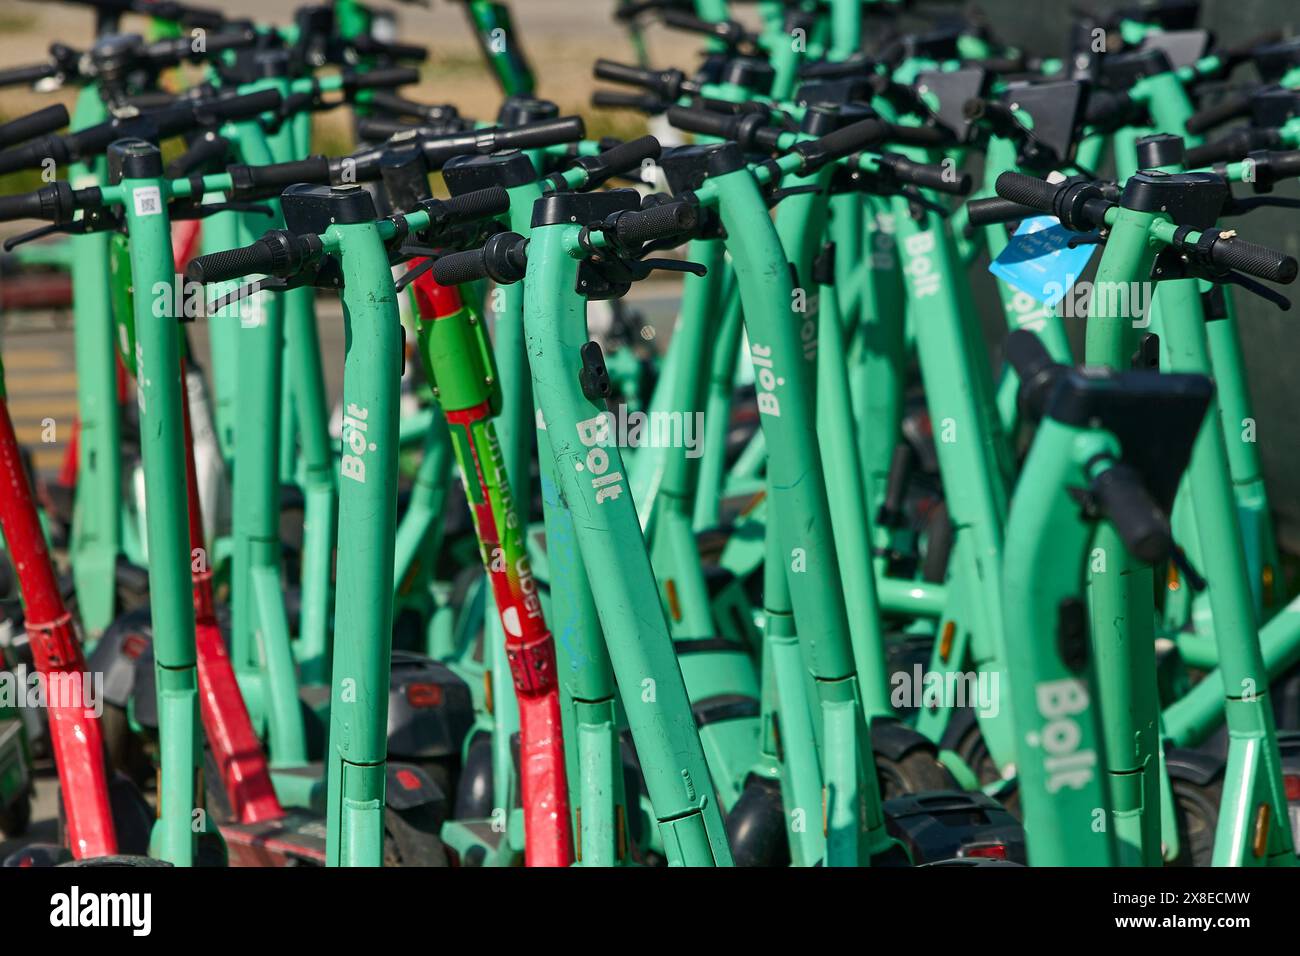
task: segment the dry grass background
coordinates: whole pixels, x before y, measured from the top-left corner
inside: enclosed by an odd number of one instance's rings
[[[625,31],[612,18],[616,0],[517,0],[511,6],[529,58],[539,79],[539,95],[556,101],[565,113],[575,112],[587,116],[592,133],[624,136],[645,131],[641,117],[621,111],[593,110],[588,106],[592,88],[591,63],[600,55],[631,62],[634,56]],[[372,5],[397,12],[403,41],[427,46],[431,53],[418,86],[405,88],[404,94],[423,101],[455,103],[464,115],[490,119],[501,98],[485,67],[467,18],[454,0],[430,0],[428,7],[374,0]],[[56,40],[80,47],[92,39],[94,20],[89,8],[52,0],[0,0],[0,66],[13,66],[43,61],[50,43]],[[217,6],[232,16],[251,17],[263,22],[284,23],[304,0],[195,0],[196,4]],[[645,35],[654,62],[690,64],[699,45],[694,39],[651,26]],[[71,106],[75,90],[36,94],[26,89],[0,89],[0,116],[15,116],[60,99]],[[336,137],[341,149],[346,143],[343,112],[318,118],[325,151]],[[128,17],[122,22],[125,31],[140,31],[148,25],[144,18]]]

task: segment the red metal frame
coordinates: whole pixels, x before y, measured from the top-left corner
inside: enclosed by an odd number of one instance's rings
[[[63,603],[32,494],[21,460],[19,447],[5,400],[0,394],[0,525],[19,580],[25,612],[25,622],[37,670],[46,683],[50,734],[65,812],[70,849],[77,859],[117,854],[117,839],[110,806],[104,743],[99,722],[84,696],[87,665],[69,613]]]

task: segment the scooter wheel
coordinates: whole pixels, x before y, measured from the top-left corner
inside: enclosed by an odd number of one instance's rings
[[[384,867],[449,867],[450,863],[445,847],[438,834],[438,822],[428,806],[420,806],[407,811],[398,811],[390,807],[385,807],[383,862]]]
[[[879,753],[875,753],[875,764],[881,792],[881,798],[885,800],[904,795],[935,791],[959,789],[953,777],[939,762],[934,753],[923,750],[914,750],[895,760]]]
[[[7,805],[0,809],[0,830],[8,837],[12,838],[20,836],[26,832],[30,824],[32,813],[30,790],[25,791],[15,798]]]
[[[484,819],[491,815],[493,807],[493,775],[491,734],[481,733],[470,743],[456,789],[452,817],[459,820]]]
[[[785,827],[785,816],[779,783],[763,778],[752,777],[747,783],[726,818],[726,831],[735,867],[784,867],[790,864],[790,849]]]
[[[1180,847],[1179,855],[1169,865],[1176,866],[1209,867],[1212,860],[1219,809],[1222,797],[1222,779],[1217,779],[1203,785],[1189,780],[1172,778],[1171,782]]]
[[[953,749],[976,776],[979,784],[985,786],[996,782],[1001,779],[1001,774],[988,749],[978,725],[974,723],[960,738]],[[1005,789],[996,797],[1010,813],[1018,819],[1022,819],[1022,810],[1019,798],[1019,786],[1012,786]]]
[[[154,768],[142,741],[132,728],[129,717],[125,708],[105,703],[100,720],[101,729],[112,768],[121,772],[142,789],[145,783],[154,776]]]
[[[120,853],[124,855],[147,855],[152,828],[155,818],[155,812],[134,783],[124,774],[114,771],[108,785],[109,805]],[[60,792],[57,827],[58,841],[61,846],[69,846],[66,809]]]
[[[57,865],[63,867],[169,867],[173,865],[169,862],[145,856],[124,855],[118,855],[83,859],[71,861]]]
[[[208,830],[198,834],[195,842],[194,863],[195,867],[216,868],[223,868],[229,866],[228,852],[224,841],[218,832],[214,830]]]
[[[947,570],[955,536],[946,501],[941,501],[928,515],[926,521],[926,548],[921,570],[924,582],[941,583],[946,579]]]

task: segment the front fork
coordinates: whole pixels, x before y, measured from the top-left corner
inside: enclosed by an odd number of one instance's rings
[[[731,856],[697,728],[660,603],[621,456],[609,433],[608,415],[583,393],[578,383],[579,351],[588,341],[584,299],[575,291],[578,263],[569,253],[578,229],[561,224],[533,228],[525,290],[525,326],[534,388],[554,460],[559,489],[567,502],[624,705],[670,865],[730,865]]]
[[[147,525],[152,624],[160,740],[160,807],[151,842],[152,852],[175,865],[188,866],[194,861],[195,835],[202,827],[196,652],[183,429],[178,318],[165,308],[158,316],[153,304],[160,293],[175,298],[170,229],[159,149],[137,140],[115,144],[124,173],[122,188],[130,244],[136,336],[137,390],[145,485],[149,511]]]
[[[395,533],[397,507],[399,398],[402,354],[402,334],[397,298],[385,247],[373,222],[332,225],[342,265],[345,338],[343,452],[340,462],[339,533],[329,739],[327,751],[327,864],[333,866],[378,866],[382,863],[388,694],[391,654]]]
[[[1214,623],[1214,637],[1225,690],[1224,703],[1229,735],[1228,758],[1213,859],[1214,866],[1294,864],[1295,859],[1267,676],[1260,649],[1255,611],[1240,534],[1218,401],[1213,398],[1194,448],[1186,485],[1195,514],[1203,573],[1211,583],[1208,594]],[[1208,336],[1196,279],[1182,279],[1161,283],[1162,363],[1170,371],[1212,375]]]
[[[806,342],[815,338],[816,328],[811,316],[796,324],[791,315],[796,300],[786,258],[753,174],[743,167],[711,178],[740,292],[752,364],[755,370],[758,408],[767,445],[782,452],[768,457],[769,536],[774,534],[780,553],[768,549],[768,561],[785,572],[793,622],[814,680],[818,706],[823,803],[823,827],[828,865],[859,865],[890,848],[884,829],[878,786],[842,595],[813,398],[816,366],[807,356]],[[766,582],[779,585],[772,575]]]

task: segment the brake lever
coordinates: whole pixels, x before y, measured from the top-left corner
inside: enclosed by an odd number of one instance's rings
[[[771,190],[766,197],[769,208],[773,207],[785,198],[796,195],[816,193],[820,191],[822,187],[818,185],[804,185],[800,186],[779,188]]]
[[[636,260],[637,267],[643,267],[644,273],[638,278],[646,278],[651,271],[656,270],[691,274],[701,278],[707,275],[708,270],[706,266],[701,263],[685,260],[652,258]]]
[[[301,273],[290,278],[268,277],[240,285],[226,294],[206,304],[206,317],[212,317],[214,313],[220,311],[231,304],[252,296],[260,292],[286,292],[302,286],[306,283],[306,277]]]
[[[5,239],[3,243],[3,251],[9,252],[18,246],[56,233],[66,231],[63,224],[55,223],[45,225],[25,233]]]
[[[1291,303],[1289,298],[1273,289],[1244,274],[1233,270],[1230,270],[1224,274],[1213,277],[1216,281],[1232,283],[1273,303],[1282,311],[1290,311]]]
[[[169,210],[169,215],[172,220],[189,220],[202,219],[223,212],[232,212],[263,215],[269,217],[274,217],[274,211],[269,207],[260,203],[235,201],[222,203],[204,204],[191,204],[183,201],[172,204]]]
[[[1300,208],[1300,199],[1278,196],[1263,195],[1243,198],[1232,197],[1223,210],[1222,215],[1229,216],[1244,215],[1258,208],[1270,207],[1285,208]]]
[[[1092,233],[1076,234],[1071,235],[1067,243],[1067,247],[1072,249],[1084,245],[1101,245],[1105,243],[1105,238],[1098,232],[1090,232]]]
[[[952,210],[937,202],[930,200],[913,187],[900,187],[896,194],[907,199],[913,204],[935,213],[945,219],[949,218],[952,214]]]
[[[428,250],[428,255],[423,251],[413,254],[418,255],[425,255],[424,261],[419,265],[407,271],[394,282],[395,291],[400,293],[413,281],[432,268],[435,262],[436,253],[432,250]],[[400,252],[406,252],[406,246]]]

